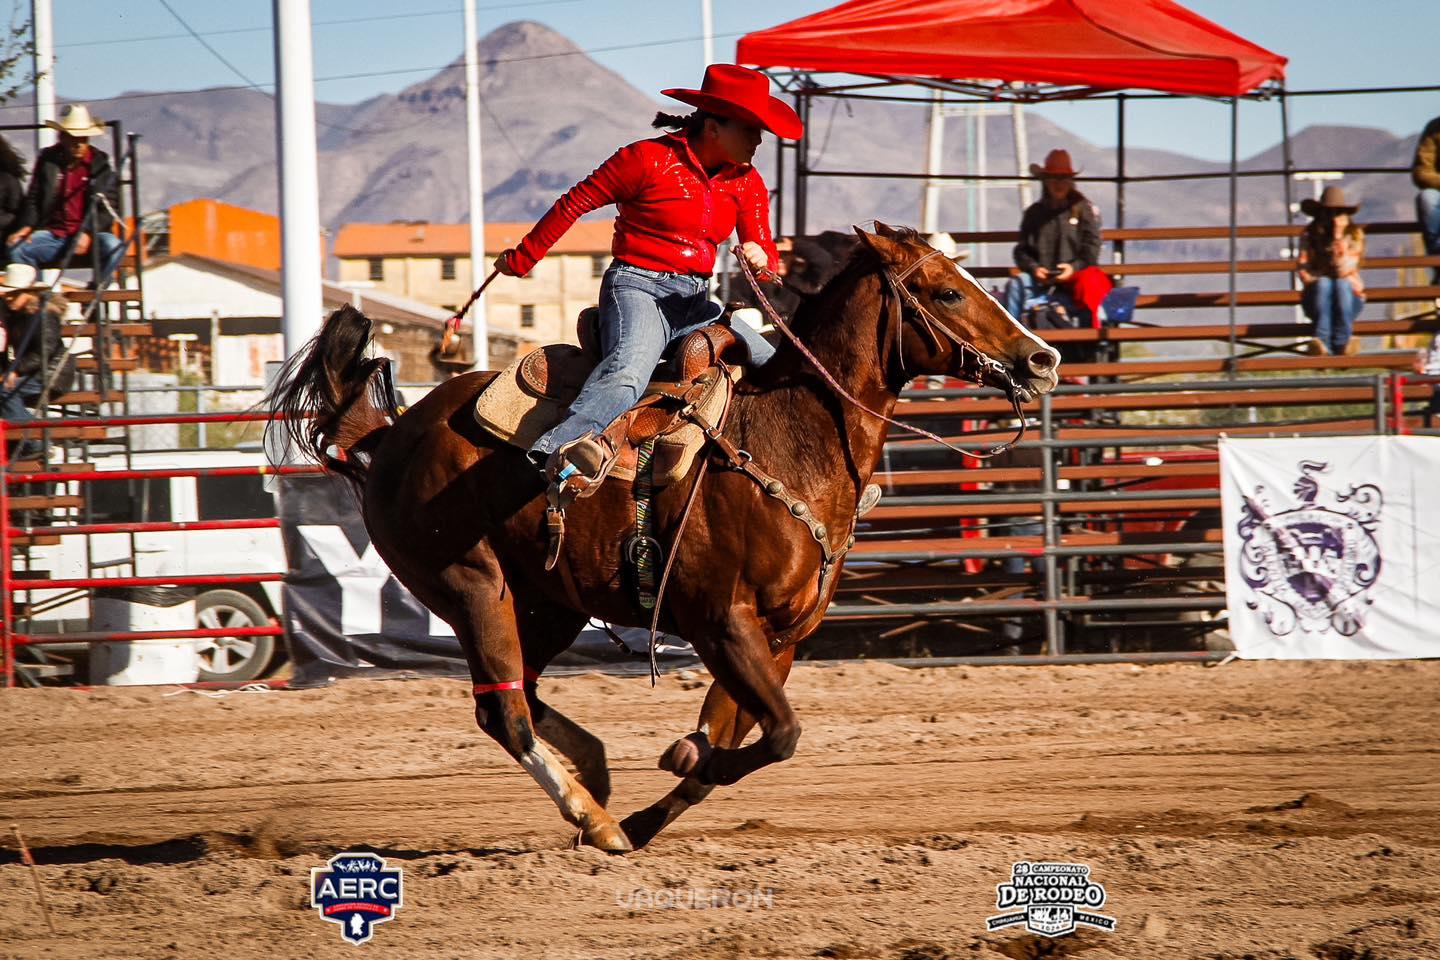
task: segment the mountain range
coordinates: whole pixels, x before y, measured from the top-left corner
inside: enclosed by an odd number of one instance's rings
[[[621,144],[649,135],[655,110],[685,108],[659,102],[586,56],[569,39],[535,22],[513,22],[491,32],[479,42],[485,208],[490,221],[529,221]],[[468,210],[463,62],[459,59],[435,75],[394,93],[351,105],[317,104],[322,223],[332,230],[345,223],[400,220],[463,221]],[[274,97],[251,89],[221,88],[197,91],[134,91],[95,108],[140,135],[141,205],[148,211],[202,195],[270,212],[277,210]],[[927,106],[818,99],[811,114],[810,166],[818,170],[920,171],[924,154]],[[811,184],[808,226],[812,231],[876,219],[915,224],[922,187],[916,180],[816,177]],[[1228,183],[1223,179],[1130,184],[1126,194],[1126,226],[1226,223]],[[1296,166],[1404,166],[1414,144],[1378,129],[1316,125],[1291,137]],[[1064,145],[1087,174],[1114,173],[1115,150],[1091,145],[1031,111],[1026,130],[1032,160]],[[1413,190],[1404,176],[1369,175],[1346,180],[1347,192],[1364,199],[1362,221],[1413,217]],[[1141,177],[1184,171],[1221,173],[1226,166],[1172,152],[1131,148],[1126,155],[1127,175]],[[1269,177],[1241,180],[1241,222],[1274,222],[1284,217],[1280,183]],[[1005,173],[1016,170],[1009,112],[992,114],[984,121],[989,172]],[[1019,219],[1017,192],[1009,186],[986,191],[989,229],[1010,229]],[[941,229],[969,229],[974,222],[967,190],[946,190],[941,209]],[[962,173],[964,123],[950,120],[944,173]],[[1113,188],[1108,184],[1081,185],[1113,223]],[[1279,166],[1279,145],[1243,160],[1245,170]],[[756,160],[772,185],[776,150],[767,142]],[[1166,256],[1214,254],[1213,242],[1187,250],[1168,246]]]

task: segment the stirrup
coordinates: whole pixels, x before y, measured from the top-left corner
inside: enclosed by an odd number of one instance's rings
[[[605,476],[614,458],[614,452],[603,438],[592,435],[587,435],[563,445],[550,455],[545,467],[545,474],[555,495],[555,499],[562,510],[576,499],[593,493]]]

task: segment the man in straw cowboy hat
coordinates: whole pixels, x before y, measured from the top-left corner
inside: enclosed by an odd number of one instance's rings
[[[1314,322],[1317,347],[1322,353],[1341,354],[1350,343],[1353,323],[1363,309],[1365,288],[1359,272],[1365,244],[1364,230],[1351,220],[1359,205],[1349,203],[1341,186],[1327,186],[1318,200],[1307,198],[1301,202],[1301,211],[1313,218],[1301,234],[1296,271],[1303,285],[1301,299],[1302,311]]]
[[[1080,173],[1073,166],[1068,150],[1056,149],[1049,152],[1043,165],[1030,164],[1030,174],[1042,181],[1044,196],[1024,211],[1020,228],[1020,239],[1012,254],[1020,273],[1009,281],[1005,291],[1005,305],[1014,317],[1021,318],[1026,302],[1046,287],[1053,288],[1052,295],[1074,316],[1078,303],[1093,319],[1112,283],[1099,267],[1101,221],[1099,208],[1075,188],[1074,178]]]
[[[0,366],[4,370],[0,383],[0,418],[11,423],[22,423],[32,419],[31,414],[47,384],[64,361],[60,324],[68,305],[63,297],[53,295],[43,302],[40,293],[45,285],[37,283],[37,270],[29,264],[13,263],[6,267],[0,282],[0,312],[9,354]],[[12,457],[19,459],[38,449],[38,444],[28,440],[12,450]],[[51,385],[54,393],[58,385]]]
[[[68,107],[59,121],[46,121],[46,125],[59,132],[59,141],[39,153],[16,230],[7,239],[10,260],[40,268],[58,264],[69,251],[73,268],[92,265],[92,243],[98,251],[100,267],[94,283],[100,288],[117,267],[124,250],[124,242],[110,231],[114,221],[112,210],[118,208],[118,182],[107,154],[89,143],[90,138],[102,135],[106,128],[82,103]],[[103,195],[110,204],[91,201],[97,193]]]
[[[600,434],[637,401],[668,344],[719,317],[720,307],[709,300],[708,292],[718,244],[736,232],[740,241],[738,252],[755,271],[776,271],[779,257],[770,231],[768,192],[752,161],[765,131],[785,139],[799,139],[803,125],[791,106],[770,94],[766,75],[729,63],[708,66],[700,89],[672,88],[661,93],[696,108],[686,116],[658,113],[651,126],[673,132],[624,146],[558,200],[516,247],[502,252],[495,266],[504,275],[525,276],[581,215],[611,203],[617,205],[612,262],[602,281],[599,300],[602,357],[560,423],[538,439],[529,454],[551,482],[581,490],[598,479],[612,452]],[[744,323],[732,327],[749,348],[753,364],[763,364],[775,349]]]

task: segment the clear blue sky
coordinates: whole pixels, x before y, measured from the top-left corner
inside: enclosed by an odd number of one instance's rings
[[[236,71],[267,88],[274,78],[269,0],[168,0],[170,7],[220,55],[206,49],[159,0],[64,0],[56,4],[57,84],[61,97],[101,99],[139,90],[178,90],[239,83]],[[1192,10],[1290,59],[1290,89],[1406,85],[1440,82],[1435,42],[1440,35],[1440,0],[1306,0],[1191,0]],[[312,0],[318,100],[345,104],[396,90],[429,75],[461,54],[464,34],[456,0],[413,0],[410,11],[380,0]],[[477,0],[480,34],[512,20],[529,19],[549,25],[645,92],[698,81],[702,59],[699,0],[524,0],[507,3]],[[1165,104],[1137,108],[1130,116],[1127,142],[1220,159],[1228,154],[1227,111],[1214,104]],[[1440,111],[1440,96],[1400,96],[1298,99],[1292,102],[1292,131],[1318,121],[1373,126],[1409,136]],[[714,0],[716,58],[730,59],[737,36],[833,6],[834,0],[770,0],[754,3]],[[1113,107],[1077,104],[1043,108],[1053,120],[1101,146],[1114,143]],[[1278,140],[1278,113],[1273,106],[1243,107],[1241,153],[1256,152]]]

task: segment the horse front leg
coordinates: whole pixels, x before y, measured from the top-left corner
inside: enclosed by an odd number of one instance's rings
[[[718,682],[713,682],[707,692],[695,733],[676,741],[661,758],[660,766],[684,778],[671,792],[652,805],[635,812],[622,820],[621,825],[632,843],[637,849],[646,845],[665,828],[693,805],[700,803],[714,790],[715,784],[703,782],[693,774],[695,769],[711,755],[712,743],[728,748],[740,747],[756,721],[753,715],[739,709],[735,701]],[[772,668],[779,683],[783,685],[789,674],[795,651],[792,645],[773,659]]]
[[[701,782],[728,785],[763,767],[789,758],[793,753],[801,732],[800,724],[784,693],[783,678],[775,669],[776,658],[771,655],[768,638],[757,617],[744,607],[732,608],[719,635],[697,636],[696,647],[717,682],[735,702],[739,710],[752,716],[761,728],[761,736],[752,744],[742,747],[716,747],[694,767],[694,774]]]

